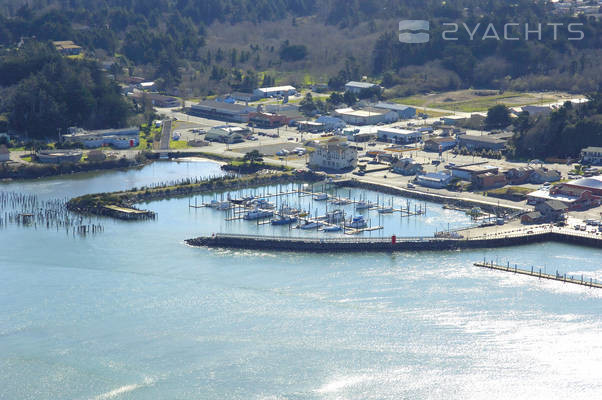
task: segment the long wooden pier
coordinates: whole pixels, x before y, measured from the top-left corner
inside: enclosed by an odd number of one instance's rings
[[[494,270],[514,273],[542,279],[546,279],[561,282],[585,286],[595,288],[602,288],[602,284],[596,281],[591,278],[587,281],[581,274],[580,279],[575,279],[574,276],[569,276],[556,273],[554,275],[542,272],[540,267],[537,271],[533,267],[529,270],[518,268],[517,265],[511,266],[508,264],[505,266],[497,265],[492,262],[490,263],[485,262],[480,262],[474,263],[475,266]]]

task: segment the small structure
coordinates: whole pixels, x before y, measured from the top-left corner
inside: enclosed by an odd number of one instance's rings
[[[447,187],[451,181],[452,178],[450,174],[443,172],[438,172],[434,173],[428,173],[416,176],[416,184],[426,187],[440,189]]]
[[[375,125],[381,123],[391,123],[397,121],[399,117],[395,111],[391,111],[369,107],[361,108],[347,108],[337,109],[334,111],[335,115],[347,123],[354,125]]]
[[[465,134],[463,135],[458,135],[458,147],[462,148],[463,147],[469,150],[488,150],[499,151],[504,149],[507,141],[489,136],[481,136],[469,135]]]
[[[288,96],[296,94],[296,88],[287,84],[286,86],[269,87],[259,88],[254,90],[253,95],[257,98],[262,98],[284,96]]]
[[[569,207],[562,202],[557,200],[547,200],[547,201],[540,203],[535,206],[536,211],[538,211],[549,221],[556,221],[564,219],[565,212],[568,212]]]
[[[1,145],[0,146],[0,162],[6,162],[10,160],[10,153],[7,147],[3,144]]]
[[[82,47],[81,47],[77,45],[72,41],[53,41],[53,44],[58,52],[63,55],[79,55],[82,51]]]
[[[66,150],[41,150],[36,153],[37,162],[51,164],[71,163],[75,163],[80,161],[82,156],[82,151]]]
[[[245,135],[249,133],[248,129],[236,126],[228,125],[224,125],[220,126],[216,126],[210,129],[205,136],[205,140],[209,141],[225,143],[230,144],[243,142]]]
[[[242,122],[248,122],[250,113],[255,111],[255,108],[243,105],[227,103],[213,100],[205,100],[191,106],[189,113],[193,115],[213,119],[225,121]]]
[[[344,170],[355,168],[357,164],[357,150],[353,147],[349,146],[345,138],[335,136],[327,140],[316,145],[315,150],[309,154],[309,167],[316,169],[321,169]]]
[[[591,146],[585,148],[581,150],[581,156],[583,164],[602,165],[602,147],[595,147]]]
[[[451,149],[455,147],[457,142],[454,138],[448,137],[444,137],[440,138],[435,138],[424,141],[424,151],[435,152],[442,152]]]
[[[545,219],[543,215],[538,211],[534,211],[522,215],[521,218],[521,223],[526,224],[536,224],[545,222]]]
[[[483,189],[487,189],[505,186],[507,183],[507,179],[505,174],[497,172],[495,173],[489,172],[484,173],[473,176],[473,182],[477,188]]]
[[[363,90],[366,90],[378,87],[376,84],[367,82],[350,81],[345,84],[345,90],[357,95],[358,94]]]
[[[419,142],[422,138],[422,134],[420,131],[397,128],[379,128],[377,132],[378,140],[398,144],[403,144]]]
[[[423,166],[411,158],[402,158],[395,163],[392,170],[393,172],[406,176],[421,174],[423,171]]]

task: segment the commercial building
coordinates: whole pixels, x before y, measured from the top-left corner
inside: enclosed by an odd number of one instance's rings
[[[346,123],[342,119],[330,116],[324,115],[317,118],[315,122],[322,123],[327,130],[331,130],[342,129],[346,127]]]
[[[262,112],[251,112],[249,115],[249,123],[256,127],[265,128],[273,128],[282,126],[288,124],[290,120],[287,116],[272,113]]]
[[[437,138],[429,139],[424,142],[424,151],[435,152],[442,152],[451,149],[455,147],[457,143],[455,139],[450,137],[445,137],[441,138]]]
[[[309,160],[309,166],[314,169],[319,169],[336,170],[340,171],[355,168],[357,164],[357,151],[354,147],[349,146],[345,138],[335,136],[317,144],[314,151],[310,153]]]
[[[506,144],[505,140],[500,139],[489,136],[481,136],[469,135],[465,134],[457,136],[459,148],[465,148],[469,150],[488,150],[499,151],[504,149]]]
[[[95,148],[108,146],[120,149],[124,149],[138,146],[139,142],[139,127],[132,127],[117,129],[94,130],[88,131],[81,128],[73,128],[69,128],[68,134],[62,136],[63,141],[69,143],[79,143],[88,148]]]
[[[549,182],[555,182],[561,180],[561,173],[556,170],[552,170],[545,168],[536,168],[531,171],[529,178],[529,182],[536,184],[541,184]]]
[[[416,117],[416,108],[399,104],[383,102],[379,102],[369,105],[373,108],[382,110],[393,111],[397,113],[400,119],[408,119]]]
[[[477,188],[483,189],[487,189],[505,186],[507,183],[507,179],[505,174],[497,172],[498,173],[487,172],[483,174],[475,175],[473,179],[473,182]]]
[[[484,163],[478,163],[474,164],[470,164],[450,167],[451,176],[463,180],[473,182],[476,176],[488,173],[497,174],[499,170],[497,167],[492,166],[488,165],[484,165]]]
[[[540,189],[527,194],[528,204],[537,204],[549,200],[557,200],[565,204],[571,210],[582,210],[598,206],[602,201],[602,176],[595,176],[597,177],[585,178],[557,185],[549,189]]]
[[[81,151],[69,150],[43,150],[37,152],[36,155],[37,161],[41,163],[47,163],[58,164],[70,162],[71,163],[79,162],[81,159],[83,153]]]
[[[568,206],[563,203],[563,202],[555,200],[549,200],[540,203],[535,206],[536,211],[539,211],[547,220],[551,221],[555,221],[563,219],[564,215],[568,210]]]
[[[349,141],[358,142],[366,142],[372,140],[376,138],[378,129],[373,126],[363,126],[361,127],[347,128],[342,131],[342,135],[346,137]]]
[[[420,174],[424,171],[422,165],[411,158],[402,158],[393,164],[393,172],[406,176],[417,175],[415,174]]]
[[[53,44],[58,52],[62,54],[63,55],[79,55],[82,51],[83,49],[72,41],[54,41]]]
[[[378,128],[377,134],[378,140],[391,143],[399,144],[414,143],[418,142],[422,140],[422,132],[415,130],[404,129],[398,128]]]
[[[193,105],[192,105],[189,111],[191,115],[212,119],[236,122],[248,122],[250,113],[255,111],[255,108],[243,105],[229,103],[212,100],[205,100]]]
[[[373,83],[365,82],[350,81],[345,84],[345,90],[357,95],[358,94],[363,90],[371,89],[376,87],[379,86]]]
[[[245,137],[249,132],[249,129],[230,125],[223,125],[221,126],[216,126],[210,129],[205,136],[205,140],[209,141],[225,143],[230,144],[243,142]]]
[[[398,116],[396,112],[368,107],[360,109],[349,108],[335,109],[335,115],[347,123],[354,125],[375,125],[381,123],[391,123],[398,120]]]
[[[234,100],[244,102],[249,102],[254,101],[260,99],[256,95],[252,93],[240,92],[233,92],[228,96]]]
[[[450,183],[451,179],[451,175],[445,172],[438,172],[434,173],[428,173],[417,176],[415,182],[417,184],[425,187],[441,189],[446,187]]]
[[[583,148],[581,152],[582,162],[586,164],[602,165],[602,147],[595,147],[589,146],[591,147]]]
[[[326,128],[324,124],[316,121],[298,121],[297,123],[297,127],[299,131],[303,132],[316,133],[325,132]]]
[[[296,88],[287,84],[286,86],[268,87],[261,88],[255,89],[253,93],[255,97],[260,98],[274,97],[283,96],[288,96],[296,94]]]

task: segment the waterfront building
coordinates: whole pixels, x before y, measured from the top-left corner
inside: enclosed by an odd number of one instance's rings
[[[139,142],[139,127],[132,127],[116,129],[92,130],[85,130],[81,128],[71,127],[68,131],[69,133],[62,136],[62,140],[67,143],[78,143],[87,148],[95,148],[108,146],[119,149],[125,149],[138,146]]]
[[[426,187],[439,189],[444,188],[450,183],[452,177],[449,173],[443,172],[438,172],[434,173],[428,173],[417,176],[415,183],[422,186]]]
[[[309,166],[314,169],[321,169],[344,170],[355,168],[357,164],[357,151],[354,147],[349,146],[345,138],[339,137],[332,137],[325,141],[317,144],[314,151],[310,153],[309,162]]]
[[[422,173],[423,169],[422,165],[411,158],[404,158],[399,160],[393,164],[393,172],[406,176],[414,175]]]
[[[499,170],[498,168],[490,165],[483,165],[486,163],[478,163],[474,164],[469,164],[456,166],[452,166],[450,169],[451,175],[455,178],[467,181],[474,182],[476,175],[481,175],[487,173],[497,174]]]

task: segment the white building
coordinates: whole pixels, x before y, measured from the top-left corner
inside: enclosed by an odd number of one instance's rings
[[[582,160],[584,163],[597,165],[602,163],[602,147],[595,147],[589,146],[591,147],[584,148],[581,152]]]
[[[327,130],[336,129],[342,129],[346,127],[346,124],[342,119],[325,115],[317,118],[315,122],[322,123]]]
[[[381,141],[399,144],[412,143],[418,142],[422,140],[422,132],[416,130],[412,130],[397,128],[379,128],[377,133],[378,139]]]
[[[348,108],[336,109],[335,111],[335,115],[347,123],[354,125],[375,125],[381,123],[391,123],[398,120],[398,114],[394,111],[372,108],[369,107],[361,109]]]
[[[286,86],[269,87],[259,88],[254,90],[254,95],[259,98],[273,97],[282,96],[288,96],[296,94],[296,88],[287,84]]]
[[[228,125],[223,125],[219,126],[216,126],[210,129],[205,136],[205,140],[209,141],[227,143],[229,144],[243,142],[245,136],[249,131],[248,129],[236,126]]]
[[[377,85],[372,83],[366,82],[349,81],[345,85],[345,91],[348,91],[354,94],[358,94],[363,90],[371,89],[372,88],[377,87]]]
[[[345,138],[335,136],[327,140],[316,145],[314,151],[310,153],[309,162],[309,166],[314,169],[345,170],[355,168],[357,164],[357,160],[358,156],[355,148],[349,146]]]

